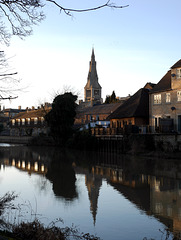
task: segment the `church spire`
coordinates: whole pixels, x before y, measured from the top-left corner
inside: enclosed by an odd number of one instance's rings
[[[84,89],[84,91],[85,101],[89,101],[93,103],[94,104],[102,101],[101,96],[101,87],[98,81],[98,77],[97,73],[95,57],[94,48],[92,48],[92,51],[91,60],[89,64],[89,70],[87,79],[87,83]]]
[[[94,52],[94,48],[92,48],[92,51],[91,60],[89,64],[89,71],[87,81],[87,85],[89,85],[89,87],[98,88],[100,88],[100,86],[98,82],[98,78],[96,66],[95,56]]]

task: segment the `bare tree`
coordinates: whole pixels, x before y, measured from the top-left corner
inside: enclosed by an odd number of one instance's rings
[[[0,0],[0,20],[1,18],[0,25],[0,35],[1,39],[0,40],[6,43],[7,44],[9,44],[10,37],[13,35],[16,35],[22,38],[31,34],[32,32],[32,25],[36,24],[45,18],[44,14],[41,10],[44,5],[38,0]]]
[[[0,100],[13,99],[17,98],[16,93],[17,92],[21,90],[18,87],[18,85],[19,83],[21,81],[14,77],[17,76],[17,72],[12,70],[9,65],[8,62],[9,59],[7,59],[4,53],[4,51],[0,51]],[[13,95],[15,96],[12,96]]]
[[[61,13],[63,11],[67,15],[72,16],[73,12],[82,12],[93,11],[107,7],[110,8],[114,8],[118,9],[123,8],[129,5],[121,6],[117,5],[110,2],[110,0],[101,5],[86,9],[79,9],[67,8],[62,5],[56,0],[41,0],[26,0],[0,0],[0,42],[4,42],[8,45],[10,41],[11,36],[14,35],[18,36],[22,38],[31,34],[32,32],[32,26],[42,21],[46,17],[43,11],[43,7],[48,3],[52,4],[59,8]]]

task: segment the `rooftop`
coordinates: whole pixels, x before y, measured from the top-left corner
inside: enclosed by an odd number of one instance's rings
[[[149,89],[141,88],[131,97],[126,101],[111,114],[110,115],[107,119],[109,120],[112,119],[116,119],[132,117],[148,117],[148,113],[149,97]]]

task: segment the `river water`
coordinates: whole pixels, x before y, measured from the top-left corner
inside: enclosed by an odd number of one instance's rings
[[[46,225],[60,218],[63,219],[63,223],[58,221],[57,225],[61,227],[70,226],[74,225],[83,232],[88,232],[94,234],[105,240],[141,240],[145,238],[150,239],[164,239],[163,233],[166,227],[170,227],[172,232],[177,232],[181,231],[181,163],[177,160],[170,160],[147,158],[140,158],[127,156],[116,154],[85,152],[67,150],[63,152],[56,148],[48,147],[47,148],[39,147],[34,148],[22,146],[12,146],[5,144],[0,146],[0,197],[6,193],[14,191],[18,196],[14,202],[18,207],[14,210],[7,209],[0,217],[11,223],[19,223],[22,221],[31,221],[37,218]]]

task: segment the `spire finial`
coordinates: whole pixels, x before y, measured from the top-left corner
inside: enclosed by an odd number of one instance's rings
[[[94,49],[94,45],[92,48],[92,59],[95,59]]]

